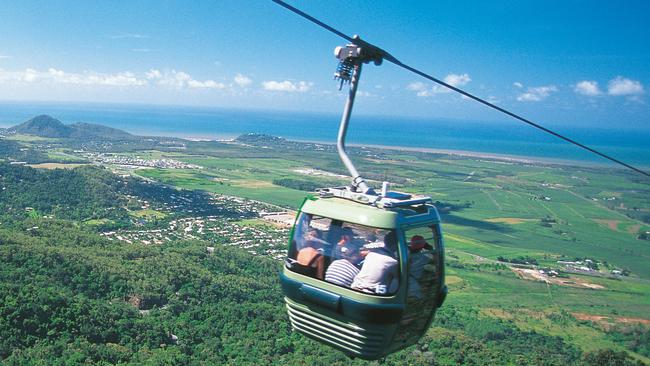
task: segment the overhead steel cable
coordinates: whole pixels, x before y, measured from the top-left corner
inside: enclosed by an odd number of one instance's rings
[[[434,77],[415,68],[403,63],[389,53],[380,48],[360,39],[359,37],[351,37],[306,13],[288,4],[281,0],[271,0],[281,6],[348,41],[359,46],[364,47],[371,48],[373,52],[380,53],[383,59],[431,81],[463,95],[480,103],[503,113],[529,125],[588,151],[613,162],[632,170],[645,176],[650,177],[649,173],[620,160],[603,153],[570,138],[549,129],[541,125],[498,106],[483,99]]]

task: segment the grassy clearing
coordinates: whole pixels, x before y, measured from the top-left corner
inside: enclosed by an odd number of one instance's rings
[[[85,225],[94,226],[98,226],[110,223],[113,220],[107,219],[91,219],[83,222]]]
[[[177,187],[185,189],[201,190],[214,193],[236,196],[266,202],[284,207],[297,208],[302,201],[306,193],[301,191],[278,186],[268,183],[260,184],[256,187],[249,187],[246,183],[251,180],[231,179],[227,181],[214,182],[214,177],[203,172],[197,172],[192,170],[148,169],[146,170],[139,170],[138,174],[144,177],[152,179]]]
[[[504,217],[498,217],[496,218],[486,219],[485,221],[489,222],[502,223],[513,225],[521,224],[527,222],[534,221],[534,219],[524,219],[520,218]]]
[[[13,140],[23,142],[32,142],[51,141],[56,141],[60,139],[40,137],[33,135],[18,134],[14,134],[6,137],[7,140]]]
[[[30,164],[26,165],[29,166],[33,168],[42,169],[72,169],[81,166],[87,165],[89,164],[71,163],[42,163],[40,164]]]
[[[143,209],[145,210],[131,211],[129,212],[129,216],[130,215],[137,218],[154,219],[163,219],[168,216],[166,213],[150,209]]]

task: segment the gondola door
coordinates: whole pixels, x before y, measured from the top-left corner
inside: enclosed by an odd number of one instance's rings
[[[407,291],[404,314],[394,340],[394,346],[401,349],[400,345],[407,345],[414,344],[426,331],[430,325],[436,310],[442,303],[446,294],[446,286],[444,286],[444,272],[443,243],[439,225],[409,227],[402,230],[403,238],[407,251],[405,263],[408,270],[406,281],[407,285]]]

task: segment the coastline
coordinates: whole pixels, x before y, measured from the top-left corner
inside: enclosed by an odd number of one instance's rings
[[[602,162],[582,160],[563,159],[544,157],[476,151],[456,149],[444,149],[391,145],[359,143],[349,143],[347,147],[366,148],[435,154],[440,154],[459,157],[463,157],[479,159],[487,159],[509,163],[570,166],[590,168],[602,168],[619,169],[617,165],[604,160]],[[163,137],[176,138],[188,141],[197,142],[210,142],[235,143],[235,139],[242,134],[198,134],[172,133],[168,131],[147,131],[135,129],[128,132],[136,136],[147,137]],[[337,144],[333,141],[328,141],[308,139],[285,138],[287,141],[318,144],[334,146]],[[645,169],[650,169],[650,164],[637,164],[638,167]],[[7,128],[12,126],[2,127],[1,128]]]
[[[577,160],[548,158],[543,157],[494,153],[477,151],[415,147],[391,145],[352,143],[346,145],[349,147],[362,148],[371,148],[385,150],[389,150],[435,154],[439,154],[480,159],[487,159],[511,163],[528,164],[573,166],[590,168],[599,167],[616,169],[618,168],[615,164],[605,161],[601,162]],[[193,142],[208,141],[234,143],[237,136],[231,135],[196,135],[186,136],[180,135],[168,137],[174,137]],[[304,139],[286,139],[287,141],[335,146],[336,142],[328,141]]]
[[[351,144],[348,146],[361,147],[368,147],[389,150],[405,151],[438,154],[494,160],[517,163],[530,164],[547,164],[571,166],[598,167],[607,167],[616,168],[616,166],[605,161],[601,163],[588,161],[550,158],[520,155],[502,154],[486,152],[462,150],[409,147],[384,145],[364,144]]]
[[[36,114],[46,112],[68,124],[78,120],[124,130],[135,135],[177,138],[192,141],[230,141],[247,132],[283,137],[289,141],[334,145],[338,126],[316,114],[305,114],[301,120],[289,112],[273,112],[271,117],[267,112],[220,109],[205,110],[189,107],[168,107],[162,112],[152,106],[119,106],[66,104],[22,105],[7,103],[8,108],[0,113],[0,126],[4,128],[11,127]],[[388,117],[377,121],[365,117],[359,119],[359,127],[348,146],[446,155],[524,164],[551,164],[609,169],[617,168],[616,164],[563,143],[517,129],[515,134],[510,134],[511,127],[497,123],[482,125],[475,121],[465,121],[451,124],[445,120],[401,120],[397,117]],[[645,170],[650,170],[650,149],[646,143],[650,135],[650,128],[642,130],[620,130],[590,128],[572,130],[572,136],[589,146]],[[406,121],[406,127],[396,130],[392,127]],[[418,131],[414,137],[412,131]]]

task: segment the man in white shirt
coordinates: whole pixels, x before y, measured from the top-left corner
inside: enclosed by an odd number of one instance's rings
[[[399,262],[394,258],[397,247],[397,240],[395,232],[391,230],[384,238],[383,243],[379,242],[369,243],[363,246],[361,253],[365,258],[361,269],[354,279],[351,288],[365,292],[382,295],[388,295],[392,294],[397,290],[399,283]]]

